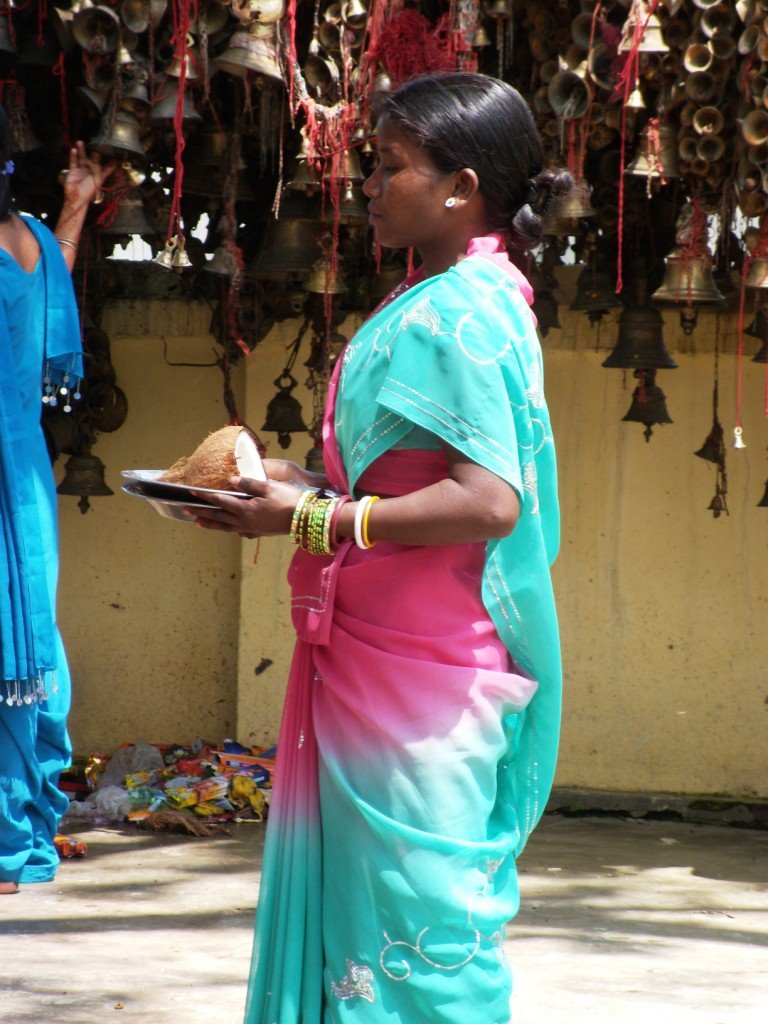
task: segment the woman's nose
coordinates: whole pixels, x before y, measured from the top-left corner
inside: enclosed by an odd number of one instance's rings
[[[375,171],[362,183],[362,190],[364,195],[370,198],[377,193],[377,186],[376,182],[377,176],[377,172]]]

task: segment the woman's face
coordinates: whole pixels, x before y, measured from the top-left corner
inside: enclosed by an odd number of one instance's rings
[[[378,124],[376,140],[379,162],[375,170],[363,184],[363,192],[369,200],[368,207],[371,222],[378,242],[385,247],[428,249],[441,244],[451,236],[453,227],[444,201],[453,194],[456,176],[439,171],[418,144],[409,136],[383,118]]]

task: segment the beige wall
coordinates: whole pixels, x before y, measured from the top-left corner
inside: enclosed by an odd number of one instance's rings
[[[658,374],[674,424],[657,428],[647,444],[640,425],[620,422],[630,405],[633,380],[599,365],[615,341],[615,320],[592,329],[584,317],[563,312],[571,294],[566,282],[560,329],[544,340],[547,392],[558,440],[564,544],[555,572],[565,661],[565,716],[558,782],[563,786],[768,797],[765,763],[768,728],[768,509],[756,508],[768,476],[768,424],[761,412],[766,368],[744,360],[745,451],[729,447],[734,417],[734,355],[721,358],[720,417],[728,434],[729,515],[715,520],[706,509],[714,493],[714,466],[692,455],[710,431],[714,318],[703,316],[692,340],[679,333],[676,312],[665,313],[665,337],[680,366]],[[77,751],[109,748],[140,735],[156,740],[236,734],[242,742],[272,744],[293,641],[284,578],[291,550],[284,540],[269,539],[256,546],[164,521],[132,498],[93,499],[93,511],[81,518],[72,499],[62,498],[62,622],[78,687],[72,721]],[[120,467],[165,465],[225,420],[218,370],[166,367],[160,334],[165,333],[172,361],[209,361],[212,346],[203,310],[155,303],[148,311],[114,308],[110,320],[114,362],[131,404],[130,419],[118,433],[100,438],[96,451],[107,464],[109,482],[117,491]],[[297,323],[279,325],[242,366],[242,414],[258,431]],[[269,453],[302,462],[311,442],[302,434],[284,454],[271,435]],[[733,349],[734,317],[720,323],[724,346]]]
[[[152,742],[183,742],[200,735],[217,741],[235,731],[239,597],[239,540],[161,518],[143,502],[120,491],[121,469],[164,467],[196,446],[206,433],[227,423],[218,368],[169,367],[168,362],[211,363],[214,343],[207,333],[211,313],[204,305],[175,303],[138,304],[122,302],[111,305],[103,325],[110,337],[117,382],[129,399],[129,414],[124,426],[114,433],[100,435],[94,451],[106,465],[106,479],[116,496],[91,498],[91,511],[81,516],[74,497],[60,496],[61,570],[59,596],[59,620],[68,653],[74,688],[71,730],[76,753],[112,752],[119,744],[142,737]],[[56,462],[57,478],[62,477],[66,456]]]

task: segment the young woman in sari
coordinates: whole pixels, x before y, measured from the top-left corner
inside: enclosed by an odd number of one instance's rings
[[[246,1014],[247,1024],[427,1024],[507,1024],[512,980],[502,949],[506,923],[518,910],[517,858],[544,808],[553,779],[560,715],[560,647],[549,570],[559,544],[555,460],[529,283],[514,263],[540,238],[540,218],[551,197],[571,187],[568,173],[544,171],[541,145],[529,109],[514,88],[485,76],[457,73],[412,80],[386,101],[377,126],[378,167],[364,185],[376,238],[384,246],[417,248],[422,266],[383,302],[348,345],[333,375],[324,427],[325,477],[313,476],[291,463],[267,459],[268,483],[235,478],[251,500],[221,498],[200,525],[253,537],[288,533],[298,546],[289,575],[297,640],[281,727]],[[331,488],[332,495],[303,490],[301,486]]]
[[[69,801],[57,786],[59,774],[69,764],[71,752],[66,723],[70,699],[70,678],[56,619],[58,560],[55,482],[41,424],[42,400],[83,375],[79,319],[70,275],[87,209],[106,175],[97,158],[89,158],[80,142],[70,152],[63,207],[53,233],[39,221],[11,210],[11,139],[7,118],[0,107],[0,669],[0,895],[15,894],[20,882],[46,882],[54,878],[59,859],[53,837]]]

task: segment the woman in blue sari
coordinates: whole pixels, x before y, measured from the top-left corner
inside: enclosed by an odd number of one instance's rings
[[[516,859],[544,809],[554,774],[560,715],[560,655],[550,571],[560,541],[555,456],[529,284],[518,264],[540,237],[542,215],[551,198],[572,185],[568,172],[547,171],[531,112],[514,88],[486,76],[457,73],[412,80],[385,101],[376,132],[379,166],[363,186],[376,239],[384,246],[417,248],[422,265],[386,298],[349,343],[331,381],[323,431],[325,475],[314,476],[287,462],[266,460],[268,481],[233,480],[252,499],[222,498],[201,525],[253,537],[287,533],[298,547],[289,574],[297,644],[286,696],[265,851],[246,1015],[246,1024],[508,1024],[512,975],[503,955],[504,928],[519,906]],[[334,492],[309,498],[297,480]]]
[[[66,723],[70,700],[70,679],[55,610],[58,563],[55,482],[41,424],[41,398],[75,385],[83,373],[79,319],[70,275],[88,206],[106,175],[96,159],[87,157],[82,142],[71,149],[62,210],[53,233],[38,220],[15,213],[11,207],[12,145],[7,118],[0,107],[0,669],[0,896],[17,892],[19,883],[51,881],[59,861],[53,838],[68,801],[57,785],[59,774],[69,763],[71,752]]]

